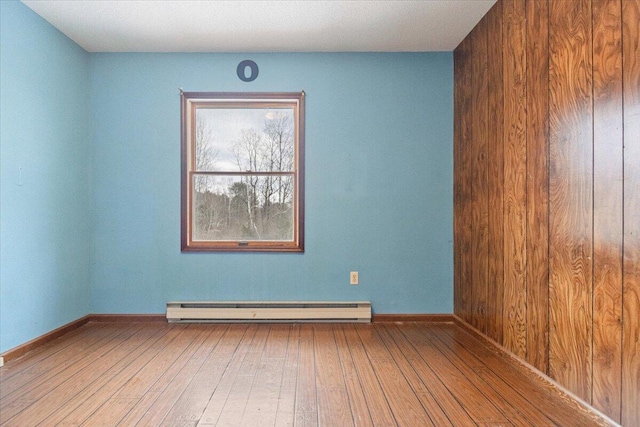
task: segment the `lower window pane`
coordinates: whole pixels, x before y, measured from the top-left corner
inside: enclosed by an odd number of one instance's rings
[[[293,197],[294,192],[293,177],[289,175],[283,176],[216,176],[195,174],[193,178],[193,211],[192,223],[193,241],[293,241],[294,220]]]

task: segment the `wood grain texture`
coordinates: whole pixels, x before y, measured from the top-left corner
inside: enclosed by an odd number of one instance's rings
[[[441,380],[447,378],[455,382],[459,388],[465,390],[464,393],[455,395],[457,399],[475,423],[500,423],[506,421],[504,415],[498,410],[496,406],[487,402],[482,391],[475,386],[472,381],[461,372],[451,360],[450,360],[435,347],[425,335],[420,327],[416,325],[409,325],[402,330],[408,341],[411,342],[415,350],[420,354],[424,361],[430,368]]]
[[[384,343],[394,361],[400,369],[420,403],[425,409],[431,420],[435,426],[453,426],[450,420],[440,406],[442,401],[434,396],[427,385],[421,380],[419,375],[415,371],[411,362],[406,356],[406,347],[399,343],[406,343],[406,341],[395,342],[393,331],[397,330],[389,325],[379,325],[375,325],[376,331]]]
[[[471,103],[472,95],[472,72],[471,53],[472,43],[470,38],[466,38],[456,50],[459,63],[458,100],[457,109],[460,113],[460,122],[456,137],[459,144],[459,167],[466,172],[461,175],[459,184],[458,197],[459,227],[458,231],[459,239],[459,261],[458,299],[459,315],[467,321],[471,321],[472,315],[472,293],[473,289],[472,276],[472,259],[471,255],[472,237],[472,204],[471,181],[472,159],[471,155],[472,133]]]
[[[168,425],[191,422],[195,420],[200,420],[212,396],[211,390],[219,385],[224,374],[246,330],[246,325],[218,325],[206,339],[207,345],[197,351],[204,351],[208,350],[196,373],[181,391],[182,392],[173,405],[163,418],[162,423]]]
[[[90,316],[85,316],[77,320],[73,321],[43,335],[35,338],[23,344],[9,350],[1,354],[5,362],[5,363],[18,358],[33,350],[38,348],[49,342],[54,340],[67,333],[82,326],[90,321]]]
[[[355,361],[351,355],[346,339],[343,328],[338,328],[334,330],[334,334],[341,363],[343,373],[345,380],[345,385],[348,394],[353,421],[354,426],[362,426],[373,427],[374,425],[369,410],[364,392],[359,379]]]
[[[82,342],[85,351],[89,351],[92,346],[104,340],[117,333],[117,329],[112,327],[106,326],[99,328],[91,329],[90,337],[87,337],[89,329],[85,326],[65,335],[65,347],[55,346],[56,341],[49,342],[42,346],[29,352],[24,356],[19,359],[20,365],[20,369],[5,371],[0,370],[0,380],[2,384],[0,388],[0,400],[19,388],[35,380],[42,380],[41,375],[46,375],[58,369],[64,369],[67,365],[63,362],[77,356],[77,348],[72,345],[76,342]],[[60,359],[53,359],[49,358],[51,349],[54,345],[61,357]]]
[[[488,85],[487,90],[489,115],[487,132],[488,182],[488,275],[488,295],[486,316],[487,330],[487,335],[498,342],[502,342],[504,325],[503,320],[504,280],[504,209],[503,203],[504,181],[504,144],[503,133],[504,125],[503,102],[503,69],[502,2],[497,2],[488,13],[487,17],[488,49],[487,53],[488,73]],[[461,171],[456,171],[455,175],[459,175]]]
[[[370,416],[374,426],[381,425],[393,425],[394,421],[394,417],[388,401],[382,398],[384,391],[377,377],[366,351],[358,335],[356,328],[346,325],[341,328],[343,333],[359,379]]]
[[[318,410],[319,414],[318,421],[319,425],[331,425],[350,426],[354,425],[350,409],[349,400],[345,384],[338,351],[333,332],[333,327],[327,323],[323,325],[314,325],[314,352],[316,356],[316,373],[317,377],[316,384]]]
[[[542,372],[546,372],[548,364],[548,317],[549,255],[548,238],[549,234],[548,173],[548,117],[549,113],[548,90],[549,75],[548,52],[548,3],[541,1],[527,1],[526,6],[526,82],[527,92],[526,109],[527,178],[526,187],[527,206],[526,237],[526,360]]]
[[[15,425],[35,423],[50,419],[58,407],[61,401],[73,408],[76,406],[75,402],[76,396],[81,396],[86,389],[86,372],[83,376],[86,366],[82,366],[80,358],[72,358],[72,363],[77,363],[81,365],[79,370],[71,369],[62,362],[50,371],[44,371],[51,365],[52,359],[48,358],[38,370],[45,377],[43,381],[34,381],[23,383],[26,387],[18,388],[8,388],[11,392],[1,398],[3,403],[8,406],[0,405],[1,419],[11,419]],[[118,334],[107,340],[101,339],[92,341],[88,348],[90,354],[102,354],[102,349],[107,349],[107,352],[113,348],[110,344],[117,339]],[[62,373],[73,376],[76,381],[72,383],[65,381],[58,381]],[[29,410],[37,400],[37,410]],[[99,365],[96,367],[99,373],[104,368]],[[19,400],[12,400],[17,396]],[[61,353],[60,357],[65,357]],[[25,413],[29,413],[28,418]],[[29,405],[24,406],[25,402]]]
[[[461,207],[463,203],[462,192],[462,187],[463,177],[462,173],[454,173],[453,184],[454,209],[453,214],[454,262],[454,281],[453,285],[454,303],[454,313],[462,314],[462,251],[458,249],[461,248],[463,243],[462,227],[463,223],[462,212]],[[454,171],[462,170],[462,157],[463,153],[462,146],[462,116],[462,106],[464,99],[463,88],[463,84],[454,84],[454,132],[453,157]],[[454,50],[454,82],[460,82],[464,79],[462,75],[464,57],[466,54],[460,46]]]
[[[640,388],[640,176],[640,0],[623,0],[623,72],[624,108],[624,255],[623,273],[624,277],[623,302],[623,347],[622,370],[622,425],[640,425]]]
[[[526,103],[525,4],[524,0],[503,1],[503,44],[504,48],[503,65],[504,99],[504,226],[504,320],[503,344],[520,357],[526,357],[526,206]]]
[[[110,375],[104,375],[93,381],[78,393],[68,399],[64,405],[60,405],[60,397],[54,398],[53,405],[56,409],[53,413],[48,414],[45,421],[53,425],[63,423],[81,422],[94,412],[103,406],[106,399],[113,399],[115,391],[124,384],[135,374],[139,367],[152,359],[163,347],[160,342],[165,339],[171,340],[167,335],[169,328],[150,327],[136,335],[132,342],[135,348],[109,368]],[[118,405],[120,411],[123,405]]]
[[[312,325],[301,325],[300,332],[298,370],[297,376],[298,380],[296,387],[295,402],[295,426],[313,426],[318,425],[317,391],[315,385],[315,376],[316,366],[314,350],[314,342],[313,329]]]
[[[632,426],[640,423],[636,401],[640,400],[640,276],[638,272],[640,223],[639,135],[639,0],[499,0],[487,15],[487,102],[489,114],[486,128],[488,171],[487,196],[478,194],[478,170],[462,158],[470,151],[474,160],[484,143],[483,111],[476,117],[481,77],[463,75],[481,63],[478,28],[461,43],[455,54],[455,149],[456,214],[454,251],[456,283],[454,313],[476,328],[615,419]],[[476,223],[478,214],[478,197],[488,198],[488,294],[485,302],[484,273],[474,270],[484,268],[476,226],[466,230],[470,197]]]
[[[238,420],[243,420],[249,406],[252,401],[251,397],[254,392],[254,388],[260,384],[257,381],[260,371],[263,353],[269,334],[269,328],[258,328],[246,352],[233,385],[232,385],[222,411],[215,425],[218,426],[238,426]],[[255,425],[257,420],[252,419],[246,420],[248,424]]]
[[[549,372],[551,376],[587,402],[591,402],[592,362],[592,209],[593,203],[592,180],[593,151],[592,147],[591,50],[591,24],[590,1],[551,1],[550,6],[550,68],[549,72],[550,114],[550,252],[550,339]]]
[[[473,421],[466,410],[456,398],[455,393],[451,391],[432,369],[426,364],[421,362],[422,357],[403,333],[404,325],[392,325],[388,324],[383,326],[385,332],[393,338],[394,346],[396,346],[410,365],[415,373],[429,392],[437,401],[445,413],[450,422],[460,425],[472,425]],[[447,425],[446,421],[439,423],[441,420],[436,412],[431,412],[435,425]]]
[[[274,425],[276,420],[279,398],[288,343],[290,325],[282,325],[272,325],[267,336],[265,345],[262,349],[257,367],[257,372],[252,384],[245,408],[239,423],[244,426],[251,426]]]
[[[471,39],[473,48],[472,67],[472,103],[473,113],[472,117],[473,137],[471,148],[472,167],[471,171],[472,199],[472,240],[471,249],[473,294],[471,322],[480,330],[486,334],[487,330],[486,316],[488,301],[488,166],[487,160],[488,120],[488,101],[487,54],[488,50],[487,41],[487,19],[483,17],[471,33]]]
[[[425,426],[435,426],[414,392],[407,393],[411,388],[405,377],[372,325],[364,325],[356,329],[364,348],[373,364],[376,375],[388,402],[392,409],[395,420],[399,425],[412,426],[416,425]]]
[[[0,411],[0,423],[4,426],[58,425],[114,426],[150,425],[156,426],[257,425],[293,426],[298,425],[418,426],[529,425],[569,425],[592,426],[610,425],[606,420],[585,412],[539,378],[529,377],[521,367],[493,345],[476,338],[460,326],[452,323],[407,323],[288,325],[279,324],[239,325],[180,325],[155,322],[133,325],[120,323],[88,324],[82,336],[63,337],[43,353],[38,361],[15,360],[0,368],[7,378],[17,378],[26,369],[60,365],[64,360],[63,349],[74,348],[80,356],[73,366],[57,372],[36,386],[27,382],[13,391],[24,398],[5,406],[5,397],[0,402],[10,412]],[[112,339],[105,339],[104,330],[114,331]],[[94,331],[100,338],[91,339]]]
[[[144,372],[135,372],[136,364],[129,363],[124,370],[117,375],[117,379],[104,385],[89,399],[75,411],[61,421],[62,425],[112,425],[117,423],[135,407],[143,396],[152,389],[159,390],[162,383],[165,387],[170,384],[170,389],[174,394],[169,402],[174,403],[186,385],[193,377],[197,368],[201,365],[204,358],[209,354],[221,335],[221,328],[186,328],[182,334],[174,340],[176,346],[165,346],[156,352],[141,352],[142,359],[147,361],[146,365],[153,368]],[[174,360],[166,365],[166,371],[161,374],[157,367],[161,360],[165,360],[168,355],[175,352],[176,347],[185,350],[177,354]],[[160,419],[165,415],[168,409],[154,412]],[[203,344],[210,341],[213,345],[207,346]],[[153,358],[149,358],[148,353],[154,354]],[[104,404],[100,405],[102,399],[106,400]],[[158,349],[158,344],[153,347]]]
[[[493,402],[501,402],[497,407],[514,425],[523,426],[553,426],[552,422],[538,410],[498,379],[493,375],[485,375],[491,372],[489,367],[467,351],[460,349],[458,344],[453,338],[437,328],[429,328],[429,341],[436,348],[449,360],[456,365],[459,371],[487,398]]]
[[[224,411],[226,403],[232,393],[232,389],[241,374],[241,371],[245,358],[254,344],[254,338],[258,328],[254,324],[242,331],[242,335],[239,342],[235,347],[233,355],[227,360],[221,359],[220,363],[226,365],[224,373],[212,393],[203,412],[200,417],[200,424],[205,426],[208,425],[216,425],[221,416]],[[129,423],[134,424],[134,419],[124,419]],[[236,336],[234,335],[232,343],[236,343]]]
[[[292,325],[290,330],[282,380],[276,414],[275,427],[286,426],[291,426],[292,422],[295,418],[295,398],[298,366],[300,330],[300,325]]]
[[[461,330],[444,325],[440,327],[454,337],[458,343],[470,349],[474,349],[478,342],[489,344],[488,348],[489,352],[482,355],[482,360],[496,366],[495,372],[512,386],[514,390],[533,402],[545,402],[544,409],[546,415],[558,426],[574,426],[581,425],[584,421],[580,421],[575,418],[575,411],[580,412],[594,423],[601,419],[600,414],[593,411],[592,407],[582,400],[576,400],[573,394],[569,392],[563,387],[558,387],[557,382],[553,382],[546,376],[522,359],[497,344],[458,317],[455,326],[459,326]],[[505,354],[514,363],[506,364],[500,360]],[[545,398],[546,394],[563,396],[560,400]],[[534,385],[541,380],[546,384],[545,389],[540,389]],[[613,421],[607,418],[607,424],[616,425]],[[494,356],[499,357],[494,360]]]
[[[81,390],[85,384],[81,375],[90,363],[90,359],[98,359],[107,356],[116,350],[120,342],[132,336],[138,331],[139,327],[129,325],[127,327],[91,344],[83,354],[79,354],[77,348],[74,354],[65,361],[56,360],[56,368],[48,371],[39,371],[40,375],[32,381],[28,382],[25,386],[12,389],[10,393],[1,397],[0,404],[0,412],[5,420],[17,416],[40,399],[49,399],[59,392],[58,399],[66,400]],[[64,385],[68,378],[80,374],[80,380],[74,389],[70,389]]]
[[[592,12],[593,26],[593,146],[594,151],[593,174],[593,255],[593,406],[620,423],[621,395],[622,300],[623,168],[622,68],[621,2],[617,0],[593,0]]]

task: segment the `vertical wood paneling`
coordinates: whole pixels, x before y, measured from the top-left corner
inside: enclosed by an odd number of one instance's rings
[[[640,341],[640,131],[640,0],[623,0],[623,67],[624,131],[624,236],[623,295],[623,347],[622,370],[622,425],[640,425]]]
[[[502,2],[498,2],[490,11],[487,16],[488,46],[487,59],[488,65],[488,109],[490,113],[488,119],[488,196],[489,200],[488,221],[488,272],[487,330],[487,335],[498,342],[502,342],[503,332],[504,263],[504,232],[503,201],[504,179],[503,99],[502,22]]]
[[[621,330],[622,308],[622,237],[623,227],[622,204],[623,200],[622,105],[622,67],[621,2],[617,0],[593,0],[593,139],[594,153],[593,172],[594,176],[593,235],[593,406],[620,423]]]
[[[454,226],[453,230],[454,236],[454,313],[462,313],[462,306],[461,302],[462,282],[461,278],[462,274],[462,251],[458,248],[461,248],[463,243],[462,228],[462,220],[461,207],[463,202],[461,193],[463,177],[462,173],[454,173],[454,179],[453,183],[454,187]],[[459,84],[454,84],[454,107],[459,114],[454,114],[454,138],[453,155],[454,171],[458,170],[462,170],[462,113],[459,109],[463,102],[463,95],[462,91],[463,85]],[[454,82],[461,82],[463,78],[462,73],[463,53],[461,48],[454,49]]]
[[[461,103],[459,107],[461,113],[459,134],[460,148],[460,166],[466,173],[462,174],[459,191],[460,230],[460,308],[459,315],[467,322],[471,323],[472,279],[471,237],[472,233],[471,206],[472,197],[471,188],[471,176],[470,172],[472,167],[471,155],[472,127],[471,114],[472,110],[471,101],[472,78],[471,57],[471,38],[466,38],[458,48],[458,56],[461,62],[460,67],[460,73],[459,90]]]
[[[482,19],[477,25],[471,34],[473,56],[472,57],[472,130],[473,138],[471,146],[472,168],[472,239],[471,255],[473,268],[471,273],[474,289],[472,303],[472,324],[483,333],[487,333],[486,317],[488,294],[488,242],[487,238],[488,218],[487,157],[487,131],[488,107],[487,84],[487,19]]]
[[[623,425],[640,425],[640,336],[640,0],[500,0],[455,52],[455,125],[456,239],[455,248],[455,313]],[[484,229],[480,214],[484,197],[487,201],[487,260],[482,251]],[[481,155],[485,150],[487,178],[485,192]],[[483,59],[475,56],[486,55],[487,73],[482,76]],[[482,100],[485,83],[487,103]]]
[[[526,354],[526,221],[526,119],[525,115],[526,97],[525,25],[524,0],[511,0],[503,3],[503,44],[504,48],[503,63],[504,103],[504,205],[504,312],[505,316],[503,340],[505,347],[523,359]]]
[[[550,100],[550,281],[550,341],[549,372],[551,376],[587,402],[591,402],[592,304],[592,211],[593,203],[592,184],[593,142],[592,131],[591,30],[590,5],[589,1],[571,1],[555,0],[550,3],[550,68],[549,72]]]
[[[527,28],[526,70],[527,88],[527,212],[527,274],[527,311],[526,324],[527,336],[526,361],[545,373],[548,365],[548,265],[548,121],[548,1],[528,1],[526,6]]]

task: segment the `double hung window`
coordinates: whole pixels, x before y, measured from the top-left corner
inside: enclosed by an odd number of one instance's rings
[[[182,251],[270,251],[303,252],[303,211],[304,93],[203,93],[183,92],[181,96],[182,134]]]

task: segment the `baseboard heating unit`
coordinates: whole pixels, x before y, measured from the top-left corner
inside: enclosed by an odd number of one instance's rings
[[[371,322],[371,302],[335,302],[289,301],[260,302],[248,301],[205,301],[203,302],[168,302],[166,315],[168,322],[181,322],[185,323],[198,322],[327,322]]]

